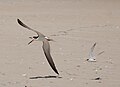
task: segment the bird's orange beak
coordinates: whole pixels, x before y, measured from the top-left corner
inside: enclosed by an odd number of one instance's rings
[[[28,45],[32,43],[34,40],[33,38],[28,44]]]

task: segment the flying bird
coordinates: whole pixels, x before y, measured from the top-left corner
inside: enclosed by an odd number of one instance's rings
[[[29,27],[22,22],[21,23],[20,19],[17,19],[18,24],[19,24],[25,28],[26,28],[38,34],[36,35],[38,36],[29,37],[32,39],[28,44],[28,45],[34,41],[42,41],[43,42],[43,46],[42,47],[47,60],[49,64],[56,74],[57,73],[59,76],[59,72],[57,70],[53,60],[50,53],[50,45],[48,41],[52,41],[54,40],[47,37],[41,33]]]
[[[94,44],[91,48],[89,54],[89,59],[88,57],[87,61],[92,62],[96,62],[96,58],[93,52],[94,49],[96,45],[96,43],[94,43]]]

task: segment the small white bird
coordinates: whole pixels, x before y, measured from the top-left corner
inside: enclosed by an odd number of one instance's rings
[[[92,62],[96,62],[96,58],[93,52],[94,49],[96,45],[96,43],[94,43],[94,44],[91,48],[89,54],[89,59],[87,59],[87,61]]]
[[[29,27],[22,22],[18,19],[17,18],[17,22],[22,26],[25,28],[26,28],[37,33],[38,36],[29,37],[32,39],[28,44],[28,45],[34,41],[42,41],[43,43],[43,47],[42,45],[44,53],[47,59],[47,60],[51,67],[55,72],[56,73],[59,75],[59,74],[54,63],[50,53],[50,45],[48,41],[53,41],[53,40],[45,36],[39,32]]]

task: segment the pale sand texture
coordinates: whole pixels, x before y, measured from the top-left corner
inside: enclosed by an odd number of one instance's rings
[[[120,0],[0,0],[0,60],[0,87],[26,87],[24,86],[31,87],[120,87]],[[57,42],[50,42],[51,48],[51,54],[53,58],[59,72],[62,78],[47,78],[29,79],[30,77],[37,76],[42,76],[42,77],[50,75],[56,75],[49,66],[45,58],[43,51],[41,47],[43,42],[35,42],[28,46],[27,43],[31,40],[27,37],[32,36],[37,34],[24,28],[18,25],[16,21],[17,18],[19,18],[25,23],[35,29],[41,32],[47,36],[54,39]],[[95,42],[97,43],[96,47],[94,51],[96,55],[104,50],[104,53],[96,57],[97,62],[92,63],[85,60],[88,58],[89,51],[91,47]],[[99,76],[102,79],[98,81],[92,80]]]

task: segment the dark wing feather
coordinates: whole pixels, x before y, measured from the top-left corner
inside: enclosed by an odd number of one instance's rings
[[[48,41],[46,40],[48,39],[44,39],[43,44],[43,50],[48,62],[53,70],[58,74],[59,74],[56,68],[52,58],[50,54],[50,46]]]
[[[25,28],[26,28],[35,32],[39,35],[37,36],[41,36],[46,37],[44,35],[37,31],[31,28],[26,25],[21,21],[18,19],[17,18],[17,22],[22,26]]]

